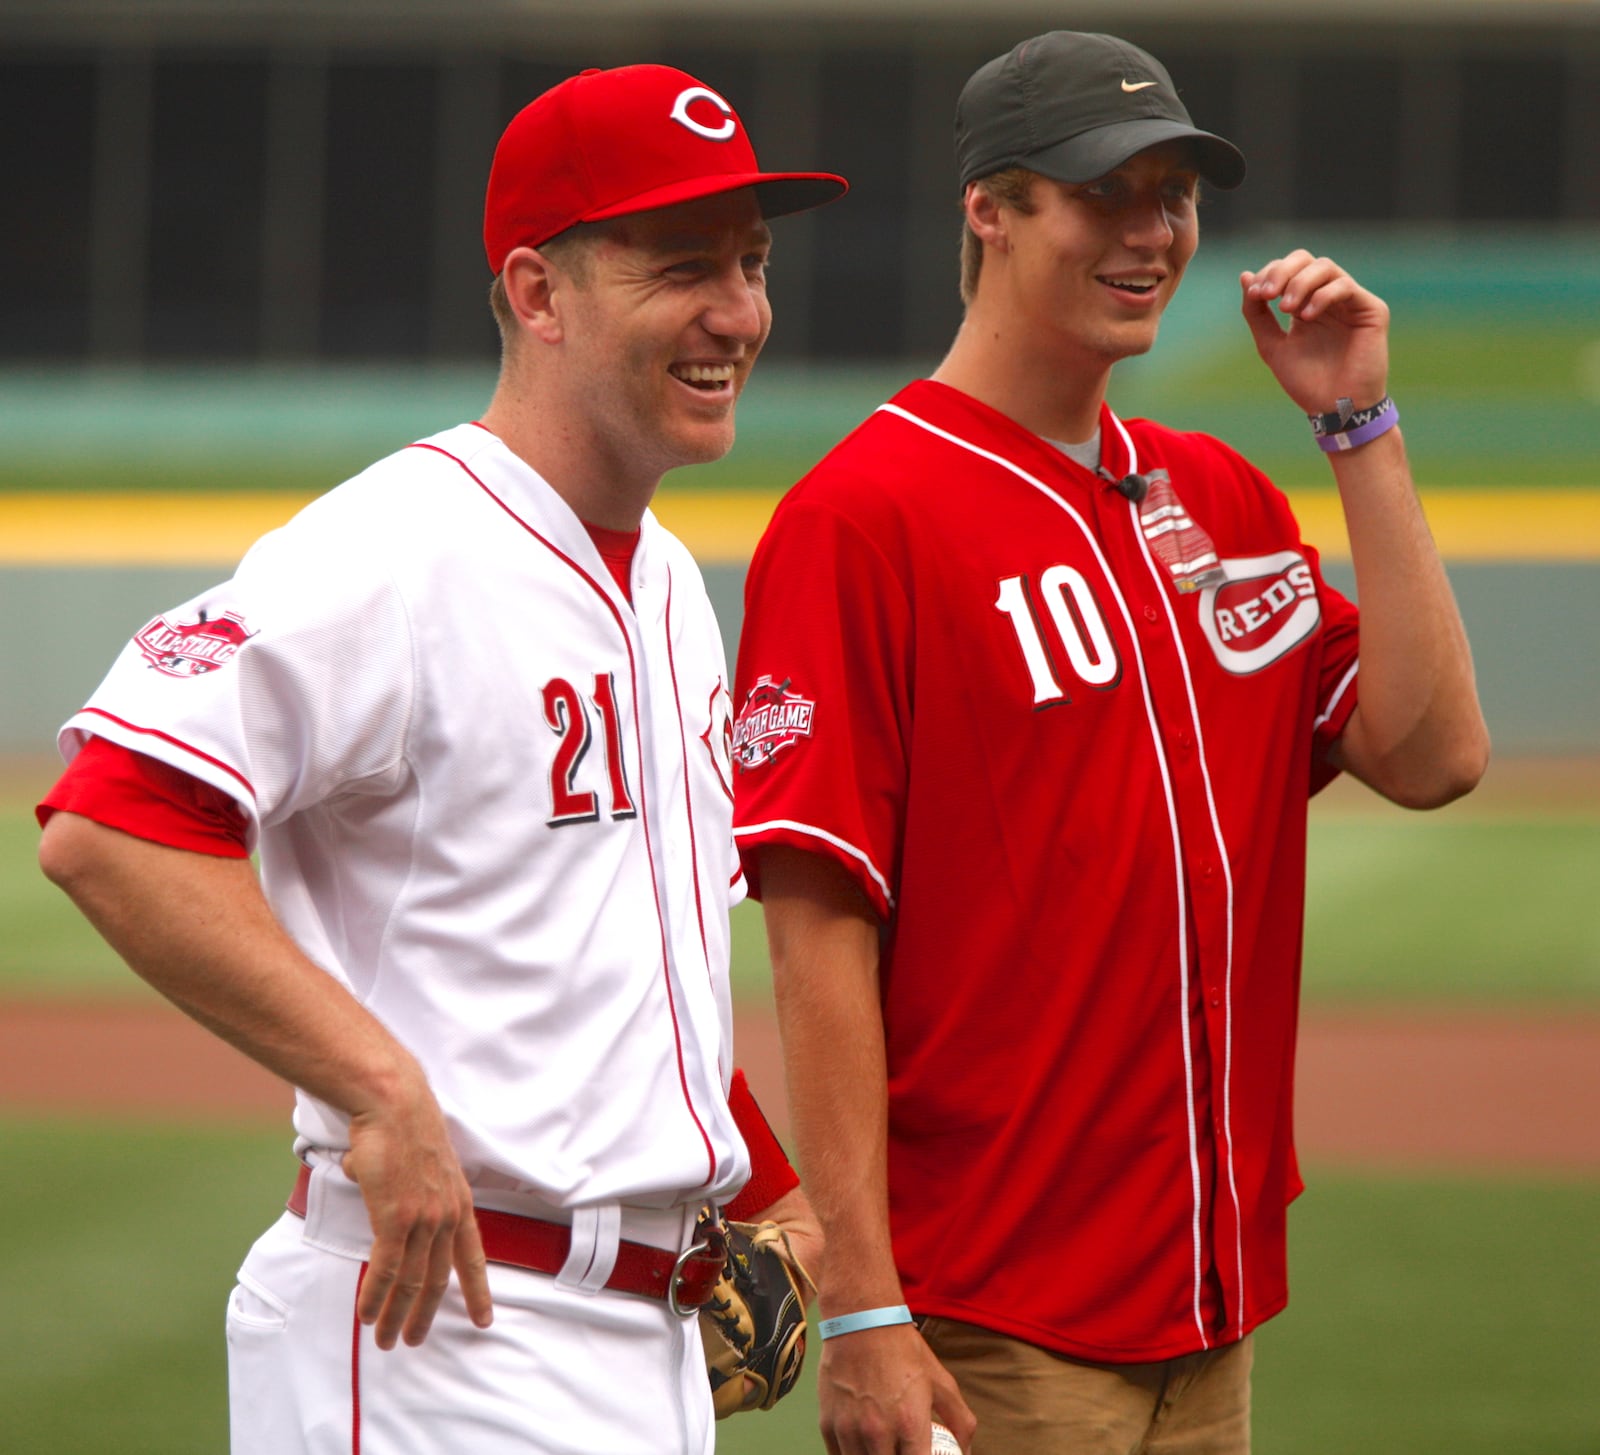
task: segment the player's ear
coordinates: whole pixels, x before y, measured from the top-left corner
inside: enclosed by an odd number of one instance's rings
[[[1007,225],[1007,212],[995,195],[980,181],[968,184],[963,199],[963,207],[968,227],[979,240],[987,246],[1003,251],[1008,248]]]
[[[563,337],[558,293],[565,278],[545,254],[534,248],[521,247],[513,250],[506,257],[502,272],[506,300],[519,329],[546,343],[559,343]]]

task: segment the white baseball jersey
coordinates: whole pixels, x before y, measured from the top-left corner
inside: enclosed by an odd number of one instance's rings
[[[582,524],[550,486],[479,425],[462,425],[398,452],[323,497],[252,547],[232,580],[148,624],[126,648],[86,707],[62,729],[67,755],[92,733],[161,759],[232,794],[248,816],[270,904],[307,955],[342,982],[419,1058],[446,1115],[468,1179],[482,1191],[526,1192],[558,1207],[663,1207],[733,1194],[750,1175],[746,1150],[726,1105],[731,1053],[727,906],[744,892],[732,843],[727,675],[719,633],[697,568],[683,546],[647,514],[633,565],[631,605],[618,590]],[[347,1118],[302,1092],[294,1114],[301,1151],[347,1147]]]

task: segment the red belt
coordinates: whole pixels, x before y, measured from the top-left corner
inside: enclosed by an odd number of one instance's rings
[[[678,1314],[689,1313],[707,1302],[724,1266],[725,1242],[720,1220],[700,1228],[700,1240],[682,1253],[624,1240],[620,1241],[615,1266],[604,1286],[608,1289],[663,1300]],[[487,1260],[554,1276],[565,1266],[571,1243],[571,1229],[567,1225],[491,1209],[474,1209]],[[302,1165],[286,1208],[297,1217],[305,1218],[311,1171]]]

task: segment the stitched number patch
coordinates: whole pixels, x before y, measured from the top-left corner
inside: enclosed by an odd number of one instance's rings
[[[544,721],[559,738],[549,774],[551,810],[546,822],[552,827],[596,821],[600,817],[598,793],[578,788],[578,776],[592,742],[593,728],[589,704],[571,683],[559,677],[547,683],[542,692]],[[610,817],[615,820],[633,818],[636,813],[626,776],[613,674],[596,674],[591,701],[599,720],[604,746]]]
[[[1114,686],[1121,676],[1120,658],[1092,591],[1082,573],[1067,565],[1055,565],[1042,572],[1036,586],[1026,574],[1002,578],[994,607],[1011,621],[1031,684],[1036,709],[1071,702],[1070,694],[1061,686],[1058,659],[1047,642],[1035,603],[1043,605],[1056,639],[1074,676],[1086,685],[1101,689]]]

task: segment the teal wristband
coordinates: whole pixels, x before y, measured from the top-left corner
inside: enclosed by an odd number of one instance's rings
[[[826,1340],[845,1334],[885,1326],[907,1324],[913,1321],[909,1308],[905,1304],[864,1310],[819,1321],[818,1328],[820,1338]]]

